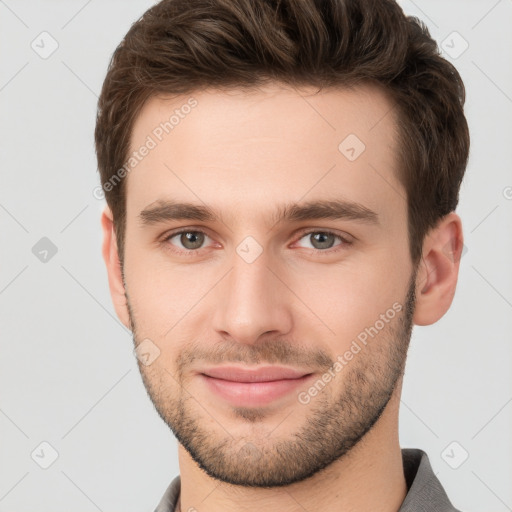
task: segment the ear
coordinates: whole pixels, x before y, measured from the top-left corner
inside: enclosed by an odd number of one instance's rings
[[[117,242],[115,235],[112,212],[107,205],[101,214],[101,222],[103,233],[102,255],[106,265],[109,285],[112,301],[117,315],[121,321],[127,328],[131,330],[130,322],[126,300],[125,291],[118,251]]]
[[[419,265],[416,283],[416,306],[413,321],[415,325],[430,325],[439,320],[448,310],[452,302],[455,292],[458,276],[460,261],[464,245],[461,219],[455,212],[451,212],[440,220],[438,224],[428,232],[424,240],[421,261]]]

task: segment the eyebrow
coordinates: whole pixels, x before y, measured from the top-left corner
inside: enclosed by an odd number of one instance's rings
[[[288,221],[292,222],[327,219],[337,220],[346,219],[374,225],[379,225],[378,214],[360,203],[340,199],[336,200],[320,200],[303,203],[291,203],[279,205],[271,217],[272,225]],[[145,207],[139,214],[139,218],[143,226],[148,226],[176,220],[192,220],[204,222],[213,222],[221,220],[221,216],[208,206],[170,200],[159,200]]]

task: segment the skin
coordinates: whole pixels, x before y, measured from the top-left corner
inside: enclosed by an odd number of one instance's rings
[[[180,510],[216,511],[398,510],[407,493],[398,436],[398,415],[404,366],[412,325],[429,325],[440,319],[449,308],[455,292],[462,246],[462,224],[455,212],[445,216],[423,241],[423,257],[416,269],[411,262],[407,234],[406,192],[397,177],[396,120],[387,96],[374,86],[317,91],[312,88],[295,89],[274,83],[251,92],[206,90],[189,95],[149,99],[132,127],[132,150],[140,147],[152,131],[193,95],[198,105],[128,174],[125,256],[122,271],[109,207],[102,214],[103,250],[113,302],[121,322],[133,330],[135,346],[148,338],[161,353],[148,367],[139,361],[142,378],[157,411],[178,438],[181,481]],[[309,390],[310,384],[263,407],[236,407],[211,392],[197,375],[201,368],[226,362],[250,366],[263,363],[305,368],[320,378],[366,327],[373,326],[396,303],[402,307],[307,405],[298,400],[297,392]],[[275,223],[272,218],[279,203],[342,199],[358,203],[378,214],[378,224],[345,218]],[[213,221],[168,220],[148,225],[141,222],[140,213],[168,199],[209,206],[221,215]],[[337,147],[350,134],[355,134],[367,147],[355,161],[349,161]],[[261,254],[249,264],[236,250],[248,235],[257,241]],[[168,237],[179,228],[194,232],[196,247],[183,236]],[[345,238],[316,239],[313,235],[327,230]]]

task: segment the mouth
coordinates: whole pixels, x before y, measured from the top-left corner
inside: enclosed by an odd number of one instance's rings
[[[313,373],[293,368],[273,366],[261,367],[254,369],[243,367],[225,366],[205,369],[199,375],[209,391],[233,405],[242,406],[262,406],[289,395],[300,386],[305,384],[313,377]]]

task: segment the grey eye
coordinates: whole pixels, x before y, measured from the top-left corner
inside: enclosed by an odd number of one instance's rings
[[[341,239],[340,236],[333,233],[325,232],[310,232],[301,238],[309,240],[312,248],[322,250],[328,249],[332,248],[335,244],[335,239]]]
[[[179,236],[179,242],[184,249],[191,250],[195,250],[200,248],[204,243],[206,237],[205,233],[198,231],[182,231],[184,232],[177,233],[170,237],[169,241]]]

